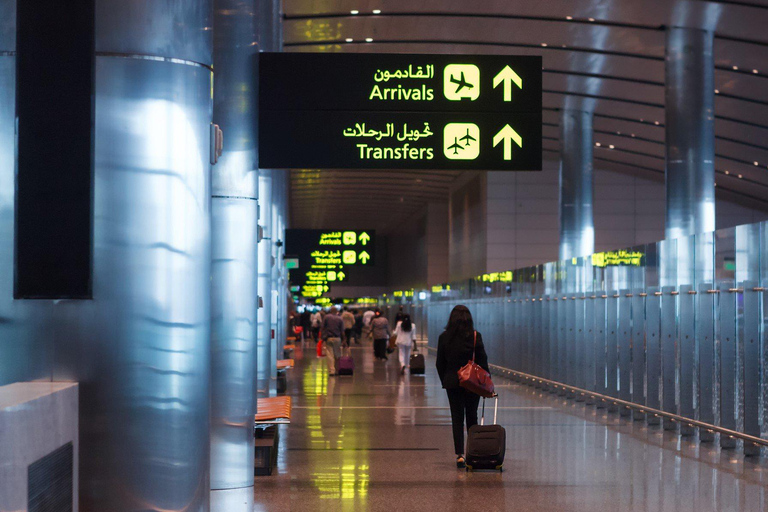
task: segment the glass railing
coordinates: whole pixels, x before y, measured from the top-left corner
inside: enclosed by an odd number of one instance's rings
[[[760,440],[768,439],[768,421],[762,421],[768,409],[768,345],[766,341],[768,261],[768,222],[675,239],[495,274],[436,287],[424,301],[410,300],[406,305],[425,327],[430,346],[435,347],[452,308],[461,302],[471,309],[477,330],[483,334],[490,361],[497,370],[578,399],[594,403],[690,435],[698,433],[702,441],[719,439],[722,446],[733,447],[743,440],[746,453],[759,453]]]

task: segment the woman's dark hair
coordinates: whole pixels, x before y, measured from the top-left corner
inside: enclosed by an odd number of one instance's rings
[[[470,334],[474,332],[474,328],[472,316],[468,308],[463,305],[458,305],[453,308],[447,324],[445,330],[449,337],[449,339],[453,339],[456,336],[469,337]]]
[[[405,314],[403,317],[401,325],[401,330],[404,332],[410,332],[412,328],[412,324],[411,319],[409,315]]]

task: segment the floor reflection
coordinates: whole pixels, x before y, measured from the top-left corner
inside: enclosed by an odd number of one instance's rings
[[[400,376],[397,364],[374,362],[369,346],[352,350],[358,369],[353,377],[328,377],[323,360],[317,360],[310,346],[298,360],[288,391],[294,398],[294,419],[289,428],[282,427],[278,472],[274,476],[256,478],[255,510],[357,510],[526,511],[636,511],[651,512],[768,511],[766,491],[768,465],[759,458],[746,459],[737,451],[721,450],[716,443],[703,444],[596,408],[498,379],[501,398],[498,420],[507,428],[507,458],[504,472],[467,473],[456,469],[453,463],[450,421],[447,399],[432,368],[435,360],[430,358],[426,377]]]

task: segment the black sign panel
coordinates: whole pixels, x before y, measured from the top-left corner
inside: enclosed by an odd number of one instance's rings
[[[290,271],[290,284],[302,286],[302,295],[306,298],[320,297],[335,284],[342,284],[348,280],[355,267],[371,267],[375,266],[376,242],[375,230],[334,230],[288,229],[286,233],[286,255],[298,258],[298,268]]]
[[[541,170],[541,58],[525,56],[431,55],[388,54],[266,54],[260,56],[260,168],[342,168],[532,170]]]

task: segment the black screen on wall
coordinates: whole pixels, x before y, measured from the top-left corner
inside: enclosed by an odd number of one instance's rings
[[[55,0],[17,2],[17,51],[16,104],[18,152],[16,189],[15,246],[15,297],[22,299],[90,298],[92,294],[92,136],[93,116],[94,0],[67,2]]]

